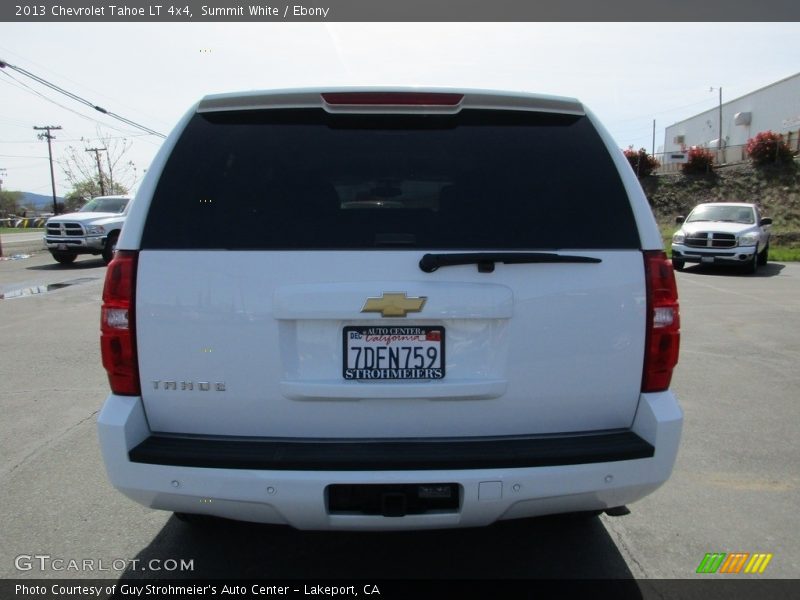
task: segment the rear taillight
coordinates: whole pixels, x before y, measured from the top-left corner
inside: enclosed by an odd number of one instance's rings
[[[119,250],[108,267],[106,275],[101,316],[101,352],[103,365],[107,372],[112,393],[122,395],[140,395],[134,314],[134,302],[138,253],[131,251]]]
[[[644,261],[647,291],[647,325],[645,355],[642,385],[642,392],[656,392],[668,389],[674,368],[678,361],[680,337],[679,305],[676,282],[672,265],[663,251],[644,251]]]

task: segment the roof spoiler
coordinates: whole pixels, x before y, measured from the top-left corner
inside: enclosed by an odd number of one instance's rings
[[[433,88],[429,89],[415,88],[335,88],[308,90],[283,90],[214,95],[205,97],[198,105],[197,112],[201,113],[246,110],[320,108],[330,113],[370,113],[391,114],[426,113],[455,114],[464,109],[507,110],[541,112],[582,116],[586,112],[580,102],[571,98],[508,92],[496,92],[481,90],[464,90]]]

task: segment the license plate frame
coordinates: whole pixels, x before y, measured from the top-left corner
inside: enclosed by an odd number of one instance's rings
[[[342,334],[343,345],[342,366],[342,376],[346,381],[389,381],[396,382],[434,380],[445,379],[445,327],[436,325],[351,325],[343,327]],[[371,349],[370,353],[363,349]],[[434,349],[432,356],[430,349]],[[361,348],[360,352],[355,348]]]
[[[701,257],[701,263],[706,264],[713,264],[715,261],[714,257],[708,256],[705,256]]]

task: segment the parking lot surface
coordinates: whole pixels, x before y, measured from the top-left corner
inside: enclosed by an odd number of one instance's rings
[[[0,234],[0,244],[2,244],[3,256],[8,257],[18,254],[43,251],[44,247],[43,237],[44,235],[43,231],[27,231],[22,229],[18,232]]]
[[[95,420],[108,389],[99,354],[99,305],[105,268],[100,258],[80,257],[72,267],[58,266],[46,252],[25,259],[0,261],[0,411],[0,519],[3,541],[0,547],[0,578],[88,578],[239,577],[278,578],[472,578],[593,577],[648,578],[726,577],[694,573],[707,552],[772,553],[772,558],[762,577],[795,578],[800,577],[800,524],[795,511],[800,504],[800,367],[800,265],[771,263],[755,276],[742,276],[734,271],[691,267],[678,274],[682,324],[682,355],[672,383],[686,414],[684,437],[673,477],[657,492],[631,507],[631,515],[581,520],[551,518],[502,523],[487,529],[384,534],[304,532],[242,523],[218,522],[203,528],[192,527],[163,512],[149,510],[126,499],[108,484],[96,441]],[[18,557],[44,555],[65,560],[94,561],[92,570],[43,569]],[[166,571],[169,560],[192,560],[192,569]]]

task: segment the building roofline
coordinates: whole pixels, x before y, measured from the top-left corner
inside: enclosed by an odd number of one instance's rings
[[[800,77],[800,72],[799,72],[751,91],[747,93],[727,101],[723,102],[721,106],[724,107],[727,105],[732,104],[742,99],[763,91],[774,86],[778,85],[795,78]],[[695,114],[665,127],[665,131],[670,128],[681,124],[699,117],[704,114],[719,111],[719,105]]]

